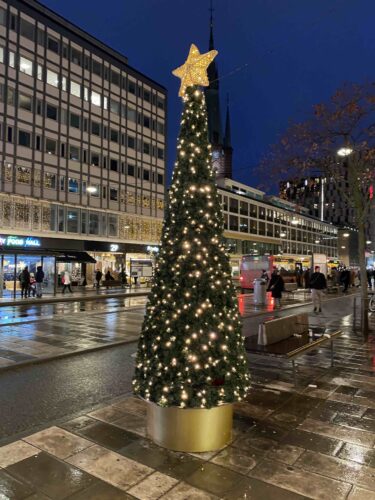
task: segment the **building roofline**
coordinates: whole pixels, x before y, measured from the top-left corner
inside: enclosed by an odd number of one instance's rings
[[[135,73],[151,84],[158,87],[159,90],[166,94],[167,90],[165,86],[162,85],[128,64],[128,58],[116,50],[107,45],[86,31],[36,0],[8,0],[8,3],[16,7],[18,4],[22,4],[48,18],[53,22],[60,25],[65,29],[90,44],[96,47],[108,55],[128,70]]]

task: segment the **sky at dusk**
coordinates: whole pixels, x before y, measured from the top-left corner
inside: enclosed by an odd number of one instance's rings
[[[216,59],[219,68],[222,111],[224,117],[226,94],[230,95],[234,176],[239,181],[254,185],[265,181],[253,173],[254,166],[291,121],[302,120],[308,116],[313,104],[328,99],[338,86],[346,82],[375,81],[375,0],[214,0],[214,32],[215,48],[220,52]],[[209,0],[59,0],[41,0],[45,5],[128,57],[130,65],[168,88],[168,166],[171,171],[175,157],[175,148],[181,110],[181,101],[178,96],[179,80],[170,72],[185,61],[191,43],[197,44],[201,52],[208,50],[209,24]]]

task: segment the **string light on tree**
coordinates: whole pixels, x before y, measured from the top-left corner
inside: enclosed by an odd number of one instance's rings
[[[201,86],[208,85],[206,69],[216,55],[216,50],[201,55],[196,46],[192,44],[186,63],[172,72],[181,79],[180,93],[183,103],[181,127],[177,145],[177,156],[165,214],[160,252],[157,256],[153,284],[138,347],[135,375],[133,385],[135,394],[163,406],[206,408],[243,399],[249,386],[248,370],[237,306],[235,290],[231,282],[229,257],[225,250],[223,235],[223,219],[212,166],[210,146],[208,142],[206,105]]]

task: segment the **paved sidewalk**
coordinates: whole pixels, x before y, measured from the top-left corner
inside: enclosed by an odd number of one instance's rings
[[[299,359],[299,389],[293,386],[291,371],[287,363],[268,366],[250,359],[252,387],[246,402],[236,406],[235,413],[233,442],[225,449],[214,453],[196,454],[176,453],[160,448],[147,439],[145,405],[142,401],[131,397],[120,398],[69,421],[52,426],[0,448],[0,490],[8,499],[115,500],[119,499],[212,500],[218,499],[297,500],[308,498],[323,500],[375,500],[375,371],[373,363],[374,339],[365,344],[348,330],[336,343],[336,368],[329,368],[329,349],[323,348]]]

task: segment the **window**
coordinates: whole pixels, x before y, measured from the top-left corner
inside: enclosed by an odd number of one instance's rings
[[[108,235],[111,236],[117,236],[118,234],[118,219],[117,215],[108,215]]]
[[[24,184],[30,184],[31,180],[31,172],[29,168],[17,166],[16,169],[16,182]]]
[[[144,154],[148,154],[149,156],[150,152],[150,144],[146,142],[143,142],[143,152]]]
[[[22,146],[29,147],[30,147],[31,141],[31,134],[28,132],[19,130],[18,135],[18,144]]]
[[[145,181],[149,181],[150,179],[150,174],[149,170],[144,169],[143,172],[143,178]]]
[[[150,92],[148,90],[144,90],[143,97],[145,101],[150,102]]]
[[[93,91],[91,93],[91,102],[92,104],[97,106],[101,106],[101,96],[100,94]]]
[[[120,107],[119,102],[115,101],[111,99],[110,102],[110,111],[118,115],[120,114]]]
[[[0,63],[4,63],[4,48],[2,47],[0,47]]]
[[[80,152],[78,147],[74,146],[71,145],[69,151],[69,157],[71,160],[78,161],[80,160]]]
[[[5,9],[1,8],[0,9],[0,25],[5,26],[6,26],[7,23],[6,22],[7,14]]]
[[[7,141],[11,143],[12,143],[13,139],[13,128],[9,126],[8,125],[7,132]]]
[[[89,100],[89,91],[87,87],[84,87],[84,100],[87,101]]]
[[[159,174],[158,172],[157,177],[157,182],[159,185],[163,185],[164,181],[164,177],[163,174]]]
[[[67,59],[68,57],[68,46],[64,43],[63,42],[62,49],[62,56]]]
[[[80,66],[82,65],[82,53],[78,50],[72,47],[71,50],[71,61],[76,64]]]
[[[21,18],[20,21],[20,34],[26,38],[27,38],[32,41],[36,40],[35,39],[35,26],[31,23]]]
[[[116,72],[112,70],[111,73],[111,80],[112,84],[114,84],[118,86],[120,85],[120,77],[119,73]]]
[[[115,201],[119,200],[118,199],[118,190],[113,188],[110,188],[110,200]]]
[[[80,98],[81,96],[81,86],[80,84],[73,81],[71,81],[70,84],[70,92],[71,94]]]
[[[91,165],[98,166],[99,168],[100,164],[100,154],[96,152],[91,152]]]
[[[65,144],[63,143],[61,143],[61,157],[65,157]]]
[[[135,172],[135,166],[131,164],[128,164],[127,167],[127,173],[129,176],[133,176],[134,178]]]
[[[136,86],[135,82],[134,82],[130,80],[128,80],[128,92],[135,95],[136,91]]]
[[[16,30],[17,22],[17,20],[16,15],[11,13],[10,16],[10,29],[12,30]]]
[[[157,98],[157,107],[162,110],[164,110],[164,98],[163,98],[159,96]]]
[[[99,234],[99,214],[94,212],[90,212],[89,215],[89,234]]]
[[[58,120],[58,111],[57,107],[47,103],[46,108],[46,117],[51,119],[54,120]]]
[[[36,138],[36,148],[39,152],[41,149],[41,136],[37,135]]]
[[[66,222],[67,232],[74,233],[78,233],[79,223],[79,211],[74,209],[67,209],[67,220]]]
[[[9,58],[8,62],[10,67],[15,68],[15,53],[11,51],[9,51]]]
[[[110,140],[114,142],[118,143],[118,132],[119,131],[112,129],[110,131]]]
[[[79,191],[79,184],[77,179],[71,178],[69,176],[68,181],[68,192],[73,193],[78,193]]]
[[[33,62],[26,58],[21,56],[20,59],[20,61],[19,68],[21,72],[26,74],[30,76],[33,76]]]
[[[43,68],[39,63],[37,66],[37,79],[42,81],[43,79]]]
[[[55,87],[58,87],[59,85],[59,78],[58,74],[48,69],[47,70],[47,84],[49,84]]]
[[[70,113],[70,125],[71,127],[80,129],[80,116],[76,114],[72,113]]]
[[[44,177],[44,187],[50,189],[56,189],[56,175],[48,172],[45,172]]]
[[[164,123],[162,123],[158,121],[157,124],[157,131],[159,134],[163,134],[163,136],[165,132],[165,128]]]
[[[104,97],[103,100],[103,106],[106,111],[108,108],[108,97]]]
[[[91,133],[94,135],[100,136],[101,134],[101,127],[99,123],[92,121],[91,124]]]
[[[143,117],[143,126],[147,128],[150,128],[150,117],[149,117],[145,115]]]
[[[135,138],[131,136],[127,136],[127,144],[128,148],[135,149]]]
[[[37,31],[37,43],[42,46],[46,45],[45,44],[45,33],[42,29],[38,28]]]
[[[93,73],[97,75],[97,76],[101,76],[102,74],[102,67],[101,63],[93,59],[92,62],[92,69]]]
[[[65,191],[65,176],[60,176],[60,191]]]
[[[56,154],[57,144],[57,143],[55,140],[46,138],[46,152],[49,154]]]
[[[157,155],[158,159],[159,159],[163,160],[164,158],[164,149],[160,148],[157,148]]]
[[[47,37],[47,48],[53,52],[57,54],[59,54],[59,44],[58,40],[53,37],[49,35]]]
[[[10,105],[14,106],[15,104],[15,92],[13,88],[9,87],[8,86],[7,93],[7,103]]]
[[[131,108],[128,108],[128,116],[127,116],[129,121],[131,121],[135,123],[136,121],[136,110]]]
[[[61,87],[63,91],[67,91],[67,79],[64,75],[62,78],[62,83]]]
[[[32,111],[32,99],[30,96],[22,95],[24,94],[19,94],[18,99],[18,104],[19,108],[24,109],[30,111]]]
[[[112,171],[116,171],[117,173],[118,169],[118,160],[114,159],[110,159],[110,170]]]

